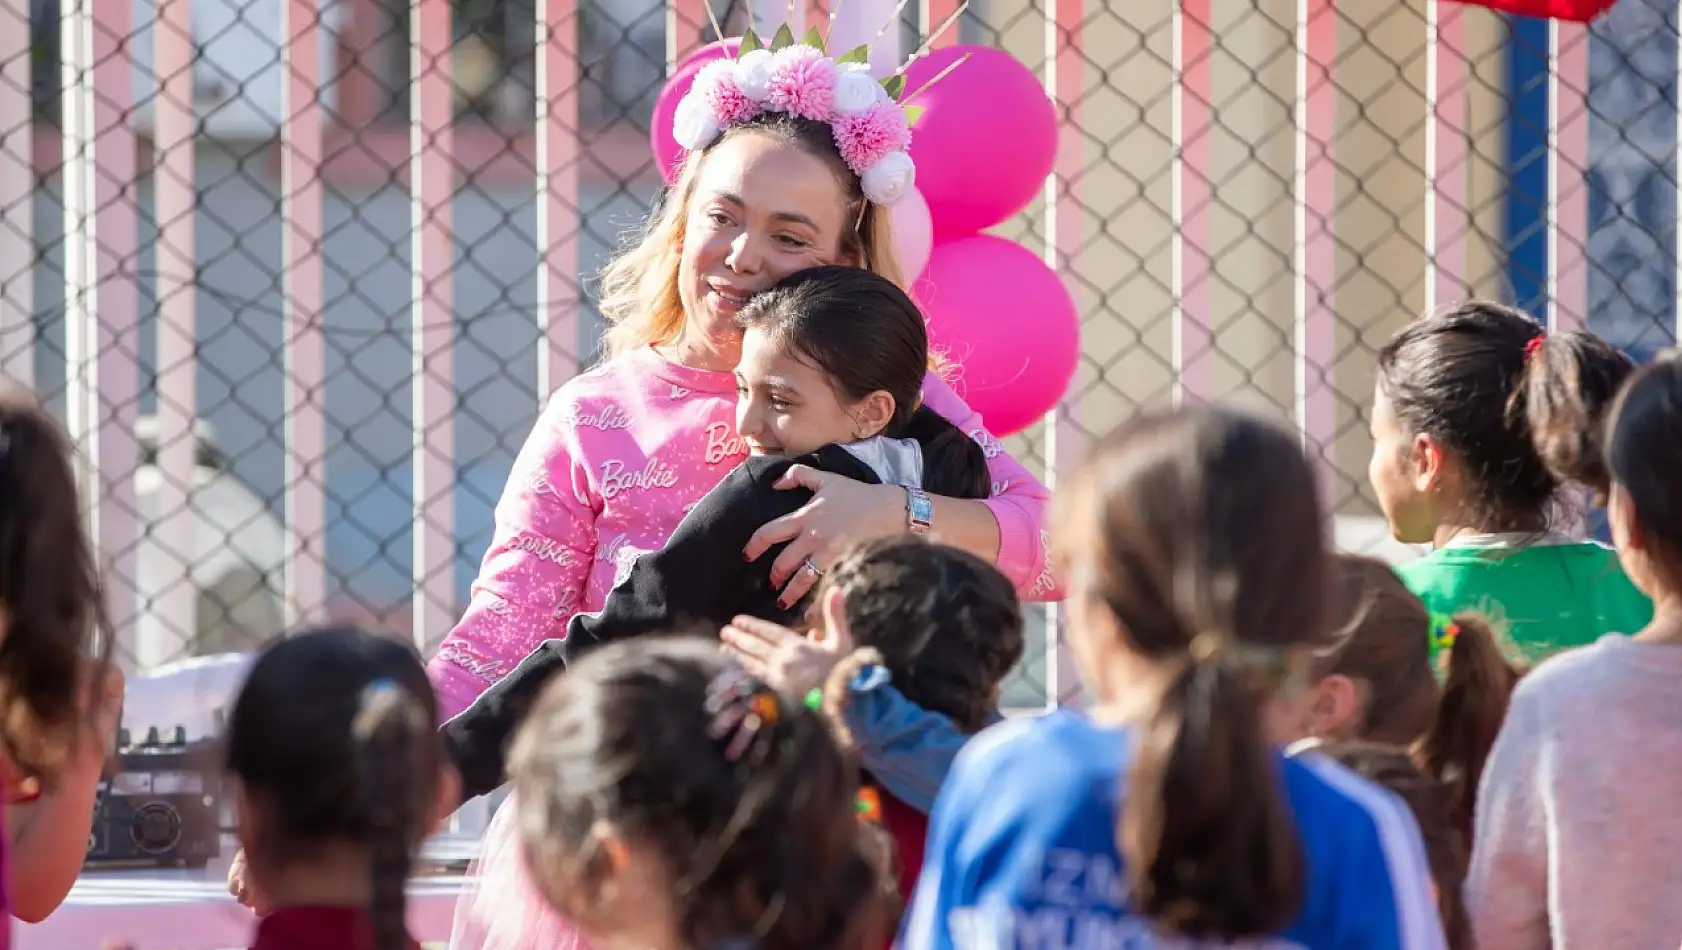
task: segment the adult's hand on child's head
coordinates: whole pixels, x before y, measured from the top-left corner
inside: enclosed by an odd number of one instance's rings
[[[248,864],[242,848],[235,855],[228,871],[228,891],[241,905],[251,908],[258,917],[269,914],[270,908],[267,900],[250,878]]]
[[[754,617],[739,616],[721,631],[723,646],[746,670],[773,687],[788,693],[802,695],[823,685],[840,659],[852,650],[852,640],[844,618],[844,591],[830,589],[821,605],[824,622],[809,638],[780,625]]]

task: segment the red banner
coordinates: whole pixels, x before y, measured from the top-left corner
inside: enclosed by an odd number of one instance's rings
[[[1480,6],[1499,11],[1536,17],[1586,23],[1612,7],[1617,0],[1458,0],[1464,4]]]

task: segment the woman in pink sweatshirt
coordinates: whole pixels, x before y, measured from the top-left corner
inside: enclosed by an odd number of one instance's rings
[[[601,310],[613,324],[606,336],[607,360],[554,392],[520,454],[497,508],[495,534],[472,590],[471,605],[428,666],[446,717],[458,712],[547,638],[561,637],[574,613],[598,609],[638,554],[659,549],[687,511],[748,455],[733,425],[741,335],[735,315],[752,295],[794,271],[830,263],[854,263],[901,282],[894,264],[882,176],[860,174],[858,148],[832,123],[783,112],[772,97],[748,118],[713,116],[714,125],[686,129],[693,146],[674,185],[641,238],[606,269]],[[1054,599],[1059,588],[1046,563],[1042,526],[1048,491],[1008,454],[950,388],[931,371],[923,401],[978,441],[988,457],[994,495],[984,501],[943,498],[796,467],[787,480],[817,493],[806,507],[761,529],[742,554],[750,560],[787,541],[771,572],[788,604],[805,595],[832,559],[852,543],[908,531],[922,532],[995,562],[1029,600]],[[546,912],[526,878],[513,828],[513,809],[505,805],[493,821],[480,862],[478,887],[458,909],[454,950],[561,950],[582,940],[570,925]]]

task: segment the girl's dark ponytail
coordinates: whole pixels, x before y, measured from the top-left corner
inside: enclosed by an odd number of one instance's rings
[[[1457,829],[1469,838],[1471,833],[1477,787],[1488,756],[1503,723],[1512,693],[1523,672],[1506,657],[1495,629],[1486,618],[1472,612],[1434,620],[1432,636],[1444,643],[1445,678],[1433,723],[1415,747],[1415,758],[1423,772],[1442,781],[1449,791],[1451,815]]]
[[[1203,655],[1188,662],[1175,676],[1150,720],[1139,730],[1117,839],[1128,874],[1134,908],[1168,931],[1191,938],[1231,939],[1280,932],[1297,914],[1302,902],[1306,863],[1256,709],[1257,691],[1239,668],[1218,649],[1196,649]]]
[[[1597,336],[1582,331],[1550,335],[1536,335],[1527,347],[1522,384],[1515,393],[1511,412],[1520,412],[1538,455],[1557,482],[1581,484],[1591,489],[1603,504],[1610,487],[1605,461],[1606,424],[1612,404],[1624,381],[1635,371],[1630,358]]]
[[[991,495],[991,484],[986,455],[980,444],[934,410],[921,405],[909,415],[902,427],[884,433],[891,437],[915,440],[920,445],[923,456],[923,477],[921,487],[929,493],[952,498],[983,499]]]
[[[357,785],[368,820],[367,841],[373,881],[369,911],[374,930],[374,950],[405,950],[412,942],[406,926],[406,884],[411,871],[411,851],[424,832],[431,804],[422,794],[432,783],[415,781],[436,766],[427,750],[435,729],[425,709],[406,691],[391,681],[378,681],[365,689],[361,707],[354,721],[352,734],[358,768]]]

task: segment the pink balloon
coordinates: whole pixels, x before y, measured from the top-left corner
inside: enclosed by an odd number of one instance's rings
[[[972,234],[1001,223],[1032,202],[1053,169],[1057,148],[1058,126],[1055,108],[1034,72],[1008,54],[991,47],[960,45],[938,50],[913,64],[906,73],[906,91],[901,100],[926,111],[915,121],[910,154],[916,165],[916,181],[930,208],[937,237]],[[967,59],[920,94],[912,95],[965,55]]]
[[[673,139],[673,124],[678,104],[691,88],[697,73],[707,64],[718,59],[735,56],[740,44],[739,38],[731,38],[701,47],[682,60],[669,76],[657,97],[651,121],[650,138],[658,169],[667,184],[673,182],[685,156],[684,150]]]
[[[932,343],[955,364],[954,389],[982,417],[989,431],[998,436],[1012,435],[1035,423],[1058,403],[1072,379],[1081,353],[1079,319],[1074,302],[1059,277],[1033,253],[1011,241],[987,234],[939,240],[921,277],[912,288],[928,320]]]
[[[916,187],[912,187],[900,200],[889,207],[890,224],[894,254],[902,275],[908,281],[913,281],[922,273],[928,262],[934,243],[933,225],[928,205]]]

